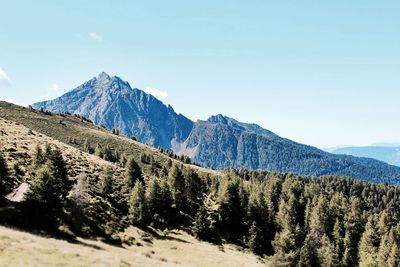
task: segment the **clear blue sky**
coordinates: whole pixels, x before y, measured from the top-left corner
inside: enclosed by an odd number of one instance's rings
[[[152,88],[169,93],[164,102],[169,103],[179,112],[194,120],[221,113],[246,122],[254,122],[285,137],[304,143],[321,147],[341,145],[365,145],[377,142],[400,142],[400,1],[339,0],[335,1],[217,1],[164,1],[39,1],[2,0],[0,4],[0,98],[26,104],[58,96],[103,71],[119,76],[139,88]]]

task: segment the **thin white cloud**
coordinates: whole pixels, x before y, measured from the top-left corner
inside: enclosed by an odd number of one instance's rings
[[[94,32],[90,32],[92,33],[89,33],[89,37],[93,40],[97,42],[102,42],[103,40],[103,36]]]
[[[1,68],[0,69],[0,86],[2,85],[7,86],[11,85],[11,82],[6,72]]]
[[[56,92],[60,90],[60,86],[56,83],[53,83],[48,89],[48,91],[52,92]]]
[[[162,101],[168,98],[168,92],[160,90],[155,88],[147,87],[145,90],[147,93],[152,95],[158,99]]]
[[[62,89],[58,83],[53,83],[48,87],[47,88],[42,95],[40,95],[39,99],[43,100],[47,100],[52,99],[59,96],[62,90]]]

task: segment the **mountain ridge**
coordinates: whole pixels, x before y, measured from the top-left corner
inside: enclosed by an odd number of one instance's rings
[[[105,73],[101,74],[60,97],[53,100],[36,103],[33,107],[56,112],[65,112],[76,113],[89,118],[97,124],[101,124],[108,128],[115,128],[129,136],[135,136],[139,141],[153,146],[172,150],[178,154],[187,156],[204,166],[217,169],[226,168],[237,168],[260,169],[277,172],[288,172],[300,175],[312,176],[331,175],[350,176],[354,178],[371,180],[377,182],[400,183],[400,168],[395,167],[376,160],[349,156],[331,154],[314,147],[298,143],[280,136],[254,123],[244,123],[220,114],[212,116],[207,119],[194,122],[183,115],[176,113],[170,105],[166,105],[154,97],[136,88],[132,88],[129,83],[116,76],[112,77]]]
[[[396,166],[400,166],[400,146],[378,146],[374,145],[372,146],[366,146],[360,147],[354,146],[342,147],[332,150],[331,153],[338,154],[350,155],[358,157],[364,157],[373,158],[387,163]]]

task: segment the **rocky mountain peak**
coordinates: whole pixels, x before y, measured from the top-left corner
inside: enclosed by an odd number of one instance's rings
[[[101,72],[97,77],[97,80],[111,80],[111,79],[110,75],[105,72]]]
[[[229,118],[221,114],[217,114],[219,115],[214,115],[207,119],[209,120],[206,121],[213,123],[218,123],[227,124]]]
[[[116,128],[128,136],[135,136],[138,140],[156,147],[170,148],[177,142],[182,143],[188,136],[193,126],[193,122],[189,119],[175,112],[171,106],[167,106],[152,96],[138,89],[132,89],[129,83],[116,76],[111,76],[104,72],[86,82],[82,85],[58,98],[34,104],[34,108],[42,108],[49,111],[56,112],[68,112],[74,114],[80,114],[92,120],[95,124],[102,125],[108,128]]]

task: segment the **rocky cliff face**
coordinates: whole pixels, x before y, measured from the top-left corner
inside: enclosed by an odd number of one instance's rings
[[[68,93],[54,100],[37,103],[33,107],[56,112],[67,112],[84,115],[89,118],[97,124],[102,124],[108,128],[117,128],[127,135],[136,137],[141,141],[157,147],[172,149],[177,153],[187,155],[204,166],[216,168],[226,168],[233,167],[238,168],[261,169],[278,172],[289,172],[300,175],[318,176],[323,175],[338,175],[366,179],[377,182],[400,183],[400,168],[375,160],[344,155],[336,155],[280,137],[273,133],[255,124],[242,123],[222,115],[211,116],[207,121],[198,121],[194,123],[182,115],[175,112],[171,106],[167,106],[152,96],[140,90],[133,88],[126,82],[117,77],[112,77],[102,72],[98,77],[94,78]]]
[[[33,107],[55,112],[69,112],[73,114],[80,114],[90,119],[99,125],[101,124],[108,128],[116,128],[121,130],[121,132],[129,136],[134,136],[142,142],[158,147],[171,148],[171,144],[183,142],[189,134],[193,126],[193,122],[182,115],[176,113],[171,106],[167,106],[154,97],[140,90],[131,87],[128,83],[115,76],[111,77],[105,73],[101,73],[99,76],[92,79],[75,89],[54,100],[46,101],[34,104]]]

